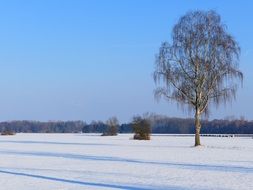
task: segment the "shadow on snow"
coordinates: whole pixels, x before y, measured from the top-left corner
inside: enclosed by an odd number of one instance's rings
[[[162,162],[148,161],[142,160],[128,159],[117,157],[97,156],[85,155],[75,154],[63,153],[41,152],[32,152],[10,151],[0,151],[0,154],[8,154],[15,155],[28,156],[49,157],[61,158],[70,159],[84,160],[99,161],[116,162],[120,162],[138,164],[143,164],[158,165],[163,166],[176,167],[182,169],[204,170],[214,171],[227,172],[252,173],[253,173],[253,168],[251,167],[234,166],[224,165],[214,165],[200,164],[182,163]]]
[[[135,147],[145,147],[145,145],[131,145],[119,144],[97,143],[85,143],[67,142],[63,142],[45,141],[24,141],[6,140],[0,140],[0,143],[5,143],[22,144],[37,144],[54,145],[66,145],[89,146],[113,146],[120,147],[124,146]],[[153,147],[168,148],[189,148],[193,146],[174,146],[165,145],[167,146],[155,145],[149,145],[149,147]]]
[[[55,181],[66,183],[81,185],[88,186],[92,186],[110,188],[116,189],[133,190],[151,190],[155,189],[160,190],[158,189],[163,189],[165,188],[151,187],[139,187],[127,185],[106,184],[104,183],[89,182],[79,181],[75,180],[65,179],[53,177],[44,176],[40,175],[30,174],[20,172],[16,172],[0,170],[0,173],[4,174],[8,174],[12,175],[28,177],[40,179],[46,180]],[[166,187],[166,189],[171,190],[189,190],[189,189],[178,187]]]
[[[128,186],[119,185],[107,184],[98,183],[88,182],[78,181],[74,180],[64,179],[52,177],[38,175],[30,174],[25,173],[17,172],[6,171],[0,170],[0,173],[16,175],[20,176],[24,176],[29,177],[42,179],[47,180],[63,182],[68,183],[82,185],[91,186],[104,187],[120,189],[139,190],[152,190],[147,188],[143,188]]]

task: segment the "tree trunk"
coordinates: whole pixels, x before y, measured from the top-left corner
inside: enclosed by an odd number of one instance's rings
[[[200,140],[200,131],[201,127],[200,118],[200,114],[198,110],[199,109],[196,109],[195,118],[195,146],[197,146],[201,145]]]

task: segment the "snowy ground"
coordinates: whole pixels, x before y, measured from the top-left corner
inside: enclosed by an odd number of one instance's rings
[[[121,135],[114,137],[102,137],[98,135],[76,134],[18,134],[14,136],[0,136],[0,190],[72,190],[95,189],[118,189],[149,190],[153,189],[184,190],[207,190],[211,189],[216,190],[253,190],[253,138],[230,138],[202,137],[202,142],[205,146],[196,148],[191,146],[195,137],[153,136],[151,141],[139,141],[129,140],[132,135]]]

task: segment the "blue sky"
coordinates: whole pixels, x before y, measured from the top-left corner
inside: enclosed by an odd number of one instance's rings
[[[174,117],[191,117],[191,115],[177,108],[176,104],[163,101],[156,102],[153,95],[153,91],[155,87],[152,77],[154,66],[154,58],[162,41],[169,41],[173,25],[177,22],[178,18],[190,10],[205,10],[214,9],[220,14],[224,23],[228,26],[228,30],[236,39],[242,48],[240,68],[244,73],[244,88],[239,89],[237,99],[234,103],[211,110],[210,119],[217,118],[222,118],[233,115],[237,117],[243,116],[247,119],[253,120],[252,102],[253,92],[253,63],[253,27],[252,23],[253,13],[253,4],[250,0],[246,1],[205,0],[201,1],[193,0],[166,1],[158,0],[99,0],[73,0],[13,1],[1,1],[0,12],[0,115],[0,121],[25,119],[34,120],[84,120],[88,122],[92,120],[105,120],[111,116],[117,116],[121,122],[129,121],[134,114],[141,114],[145,112],[153,112]]]

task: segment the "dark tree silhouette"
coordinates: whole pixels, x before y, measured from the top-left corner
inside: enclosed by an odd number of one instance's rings
[[[172,33],[172,44],[166,42],[162,43],[159,53],[156,58],[156,66],[154,74],[154,80],[158,86],[155,92],[155,97],[165,97],[166,99],[175,100],[181,105],[187,105],[189,109],[195,112],[195,146],[200,145],[200,133],[201,125],[200,120],[202,113],[208,114],[210,104],[213,103],[218,106],[221,102],[225,103],[234,99],[238,85],[236,78],[242,83],[243,75],[238,69],[240,50],[239,45],[227,31],[225,25],[221,23],[221,17],[214,11],[196,11],[188,13],[184,16],[180,18],[178,23],[174,27]]]

